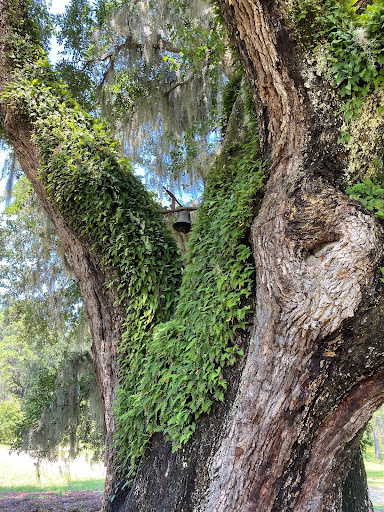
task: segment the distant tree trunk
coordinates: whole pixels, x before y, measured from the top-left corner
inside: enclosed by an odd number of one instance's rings
[[[378,424],[380,432],[381,443],[383,448],[384,448],[384,422],[380,412],[379,411],[376,417]]]
[[[375,448],[375,457],[379,460],[381,461],[382,459],[381,451],[380,449],[379,434],[377,428],[373,427],[374,446]]]
[[[155,435],[140,463],[132,488],[120,493],[112,503],[105,501],[105,509],[129,512],[333,512],[342,510],[342,487],[362,428],[384,400],[384,354],[382,346],[384,295],[378,281],[378,267],[383,256],[382,227],[371,215],[337,188],[345,168],[345,157],[337,143],[340,128],[339,105],[330,92],[326,81],[310,73],[310,64],[304,60],[285,21],[286,2],[253,0],[218,0],[233,43],[237,49],[259,111],[263,153],[269,160],[268,177],[261,206],[255,216],[250,234],[257,274],[252,327],[238,339],[247,356],[225,372],[229,385],[224,406],[215,403],[211,414],[201,418],[195,435],[183,449],[173,453],[171,446],[160,434]],[[16,150],[19,160],[53,220],[76,273],[90,320],[98,384],[104,399],[110,441],[114,428],[112,408],[116,384],[116,342],[121,336],[124,322],[122,313],[114,304],[115,297],[105,284],[108,280],[99,259],[78,233],[74,233],[51,202],[38,179],[39,155],[31,138],[31,127],[24,113],[3,102],[0,113],[1,122]],[[6,35],[14,8],[4,0],[0,4],[0,33]],[[8,83],[11,64],[0,47],[0,90]],[[113,459],[109,456],[108,493],[113,479]],[[371,510],[369,500],[362,499],[358,511]]]

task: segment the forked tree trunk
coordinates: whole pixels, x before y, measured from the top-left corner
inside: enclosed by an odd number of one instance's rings
[[[378,223],[355,202],[336,189],[335,185],[341,178],[344,164],[336,142],[341,121],[335,114],[339,107],[324,83],[307,68],[284,21],[284,2],[269,0],[219,0],[220,8],[240,57],[259,110],[264,153],[269,159],[269,178],[264,191],[264,199],[252,225],[251,234],[257,277],[253,328],[240,342],[247,350],[245,359],[226,372],[229,388],[224,406],[215,405],[211,414],[200,421],[196,434],[184,449],[172,455],[171,446],[159,435],[155,436],[139,466],[132,489],[124,495],[120,494],[110,507],[117,511],[150,512],[333,512],[342,509],[342,486],[363,428],[374,411],[384,400],[384,353],[382,346],[384,296],[378,286],[378,268],[382,255],[382,231]],[[76,272],[91,322],[98,382],[109,414],[116,382],[114,340],[121,335],[121,315],[112,306],[99,263],[68,226],[46,197],[40,186],[37,172],[39,161],[24,120],[3,104],[1,118],[23,166],[55,223]],[[9,70],[4,65],[0,72],[2,88],[8,79]],[[8,24],[4,8],[0,18],[3,28]]]
[[[206,446],[206,426],[202,424],[195,441],[181,454],[166,458],[157,440],[140,469],[123,511],[141,510],[220,512],[274,511],[327,512],[342,509],[342,485],[363,427],[383,399],[383,353],[380,347],[383,322],[379,312],[384,299],[376,294],[379,261],[382,257],[382,235],[380,227],[361,207],[336,189],[334,185],[342,175],[344,165],[336,142],[340,129],[339,106],[324,83],[308,70],[284,22],[283,3],[242,0],[218,2],[233,41],[237,48],[258,106],[264,135],[264,149],[270,160],[270,174],[263,203],[252,225],[252,241],[257,272],[256,305],[253,331],[250,335],[247,357],[232,404],[229,396],[221,430],[210,431],[211,446]],[[365,496],[356,510],[371,510]],[[180,482],[183,467],[188,468],[189,488],[186,480]],[[205,453],[195,460],[200,445],[206,447]],[[371,349],[367,365],[367,343]],[[211,414],[212,421],[220,415]]]

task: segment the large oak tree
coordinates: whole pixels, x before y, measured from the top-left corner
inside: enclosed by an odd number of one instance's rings
[[[137,294],[153,295],[158,300],[138,310],[138,316],[145,319],[140,328],[151,336],[153,325],[170,319],[174,305],[171,299],[180,279],[176,251],[155,207],[149,204],[149,197],[107,148],[107,140],[87,135],[82,141],[82,152],[72,154],[71,130],[101,130],[66,99],[62,89],[49,86],[49,71],[33,64],[39,56],[19,41],[31,30],[23,5],[15,0],[0,1],[0,88],[4,92],[0,112],[1,124],[16,151],[18,159],[54,223],[79,282],[91,328],[95,369],[105,408],[108,442],[105,510],[134,511],[295,511],[306,512],[341,510],[343,482],[365,426],[375,409],[384,401],[384,352],[382,344],[384,294],[378,277],[382,254],[382,227],[373,214],[344,192],[352,159],[358,153],[360,166],[350,180],[364,177],[373,157],[377,160],[380,137],[376,135],[381,82],[371,88],[366,73],[378,47],[367,43],[368,63],[359,77],[349,74],[342,93],[332,87],[332,79],[318,69],[320,54],[312,55],[316,37],[326,46],[333,34],[332,21],[341,5],[347,34],[356,12],[339,2],[261,0],[219,0],[219,8],[245,72],[258,113],[262,156],[268,163],[262,201],[258,203],[249,234],[256,271],[256,281],[252,298],[252,320],[245,329],[236,329],[237,343],[247,354],[223,370],[227,385],[224,402],[214,401],[208,414],[201,414],[186,445],[173,453],[171,442],[159,432],[152,435],[128,488],[115,487],[125,468],[115,466],[116,451],[110,444],[116,427],[113,412],[118,375],[117,348],[133,327],[125,319],[138,320],[132,313]],[[366,118],[362,129],[356,120],[353,137],[372,140],[365,153],[339,140],[343,123],[343,97],[352,100],[346,108]],[[111,252],[111,240],[123,237],[123,226],[117,230],[121,217],[137,226],[128,233],[132,246],[151,248],[149,258],[131,257],[126,267],[120,264],[128,253]],[[110,195],[113,208],[103,217],[96,209],[97,193]],[[119,366],[138,363],[129,353],[136,347],[127,345],[119,354]],[[95,155],[104,157],[103,172],[84,175]],[[340,68],[327,64],[335,85],[343,86]],[[63,177],[64,159],[72,158],[73,174]],[[139,265],[148,286],[135,287]],[[353,509],[370,510],[366,499]],[[96,226],[109,226],[102,240]],[[348,57],[337,55],[336,65],[348,61]],[[362,102],[371,98],[371,112]],[[99,224],[86,215],[102,217]],[[49,127],[43,118],[51,116]],[[366,187],[379,185],[365,181]]]

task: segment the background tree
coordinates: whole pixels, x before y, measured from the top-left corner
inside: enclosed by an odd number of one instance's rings
[[[0,119],[25,171],[53,221],[78,280],[90,322],[96,375],[105,405],[108,447],[115,429],[119,455],[109,449],[105,508],[119,510],[264,510],[330,511],[342,507],[342,485],[363,428],[383,399],[382,290],[378,277],[382,251],[383,189],[381,185],[383,48],[380,34],[383,27],[383,6],[380,1],[365,8],[331,0],[318,4],[309,0],[286,3],[242,0],[222,2],[219,7],[246,74],[259,113],[260,155],[269,159],[267,168],[257,157],[254,120],[248,108],[241,123],[241,109],[234,109],[234,124],[248,126],[238,134],[244,150],[232,146],[230,138],[210,176],[181,279],[178,253],[159,217],[158,208],[121,158],[103,126],[81,110],[52,72],[36,42],[36,33],[22,10],[23,4],[1,4],[2,62],[0,81],[3,90]],[[247,234],[249,230],[256,272],[255,289]],[[116,395],[118,358],[119,383],[115,424],[112,408]],[[361,500],[360,510],[369,510],[369,502]]]
[[[63,252],[54,232],[52,225],[39,206],[30,184],[22,177],[13,188],[14,200],[2,215],[0,250],[2,262],[0,273],[2,308],[2,323],[0,367],[0,380],[2,388],[1,404],[4,415],[12,412],[13,421],[5,421],[3,427],[3,441],[30,452],[38,457],[56,457],[59,446],[70,445],[70,455],[74,456],[80,446],[90,448],[99,453],[103,450],[104,425],[101,402],[96,389],[90,352],[90,338],[77,284],[69,267],[65,270],[60,256]]]
[[[92,4],[86,1],[73,0],[66,9],[65,14],[58,16],[58,39],[64,46],[63,58],[56,66],[59,73],[81,105],[94,110],[106,119],[121,142],[121,152],[129,155],[134,166],[146,169],[144,176],[146,184],[163,194],[162,185],[171,190],[187,191],[194,197],[202,192],[202,178],[208,169],[217,145],[222,93],[225,82],[231,74],[231,54],[227,52],[223,42],[223,31],[210,5],[203,1],[186,2],[182,0],[173,2],[146,0],[142,2],[127,1],[123,3],[100,0]]]

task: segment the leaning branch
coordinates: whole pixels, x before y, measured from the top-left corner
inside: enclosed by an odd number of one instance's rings
[[[169,96],[173,91],[179,87],[181,87],[187,85],[192,81],[195,76],[195,72],[193,71],[187,79],[183,81],[178,82],[169,89],[169,90],[165,92],[163,96],[165,97],[169,97]]]

